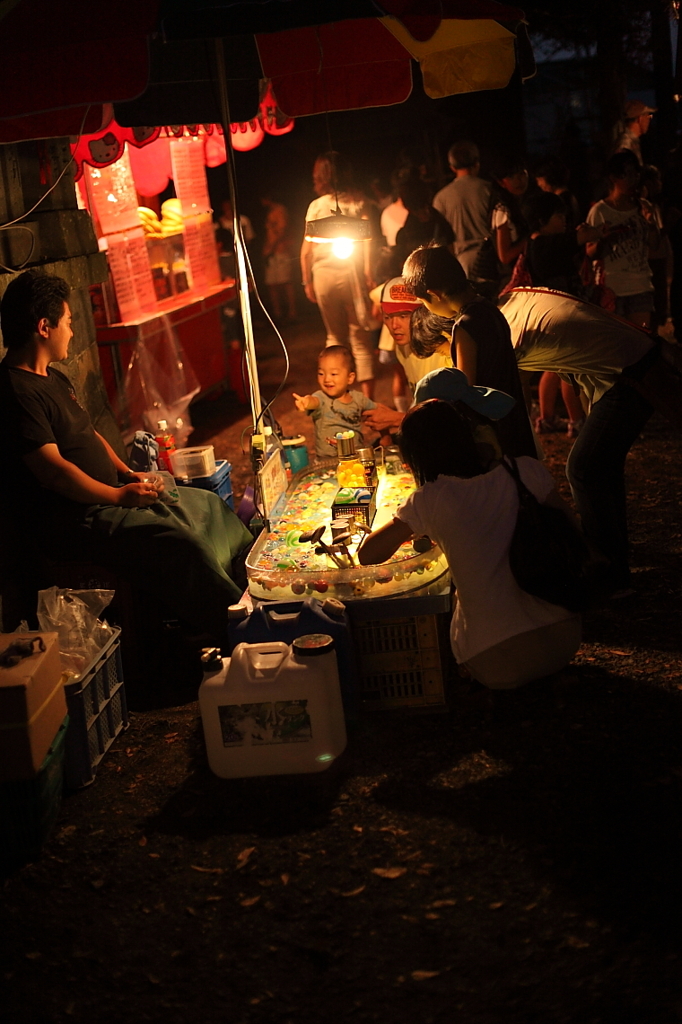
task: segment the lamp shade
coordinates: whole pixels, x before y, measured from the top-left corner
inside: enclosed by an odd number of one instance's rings
[[[306,227],[305,240],[315,242],[329,242],[341,238],[353,241],[362,241],[372,239],[371,221],[344,215],[340,213],[335,213],[330,216],[307,222]]]

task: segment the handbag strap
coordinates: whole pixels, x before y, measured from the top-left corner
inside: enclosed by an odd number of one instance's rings
[[[515,482],[521,506],[538,505],[540,504],[535,496],[524,483],[521,478],[516,459],[510,456],[506,456],[502,459],[501,463],[512,477]]]

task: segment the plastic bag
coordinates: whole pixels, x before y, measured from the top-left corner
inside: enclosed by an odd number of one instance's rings
[[[60,653],[63,669],[78,678],[114,633],[113,628],[98,618],[114,597],[114,590],[73,590],[53,587],[38,592],[37,616],[41,632],[58,632]]]
[[[147,472],[158,469],[158,461],[159,446],[153,434],[147,431],[137,430],[134,435],[128,459],[129,468],[135,472]]]
[[[159,420],[166,420],[178,448],[185,446],[193,428],[189,414],[189,404],[201,388],[169,317],[164,314],[140,330],[126,371],[123,400],[116,412],[127,445],[131,441],[136,430],[142,429],[156,433]]]

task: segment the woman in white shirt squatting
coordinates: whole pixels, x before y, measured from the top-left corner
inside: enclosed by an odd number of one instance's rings
[[[519,506],[516,484],[506,468],[497,462],[489,469],[480,459],[466,418],[450,403],[434,399],[412,408],[403,420],[399,442],[403,458],[420,486],[398,510],[393,520],[369,535],[358,552],[361,564],[378,564],[389,558],[399,546],[413,536],[428,535],[444,552],[458,596],[450,632],[453,655],[481,683],[493,689],[510,689],[561,670],[570,662],[581,642],[581,617],[520,590],[510,570],[509,552]],[[541,503],[569,510],[556,491],[551,475],[539,461],[524,455],[516,460],[523,481]]]

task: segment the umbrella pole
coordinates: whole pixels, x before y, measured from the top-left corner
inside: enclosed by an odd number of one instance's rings
[[[234,218],[233,229],[238,288],[245,339],[245,349],[254,433],[259,431],[262,407],[251,312],[245,245],[242,232],[237,202],[236,175],[234,160],[234,151],[230,143],[230,117],[223,47],[221,38],[215,38],[215,51],[222,119],[227,158],[228,183]]]

